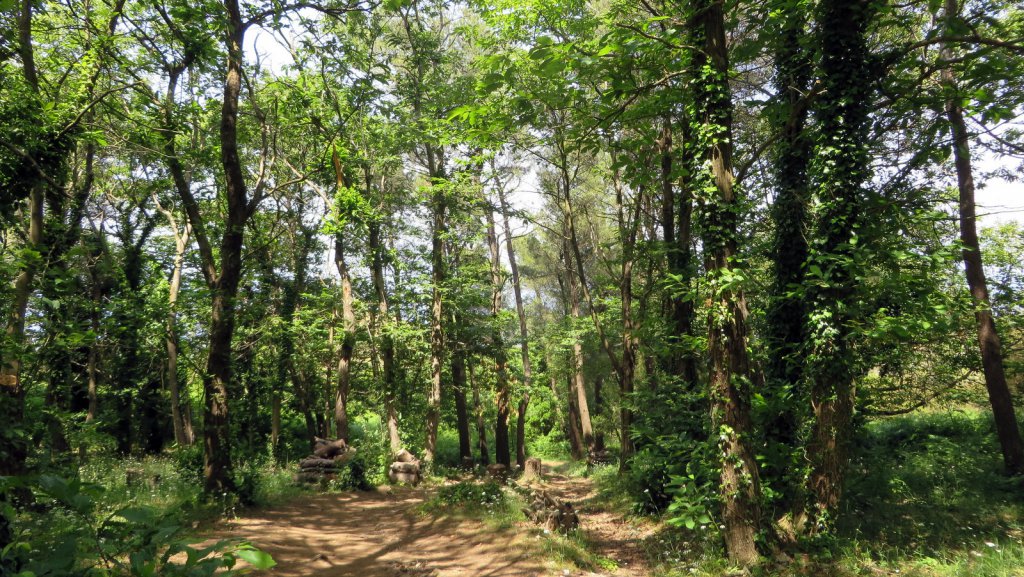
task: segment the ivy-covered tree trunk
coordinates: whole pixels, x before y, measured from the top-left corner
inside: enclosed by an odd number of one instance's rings
[[[801,456],[797,450],[800,416],[807,399],[806,389],[803,385],[804,348],[806,316],[803,294],[798,290],[804,279],[803,271],[808,255],[807,239],[808,177],[812,141],[807,132],[806,94],[809,89],[812,70],[811,53],[801,42],[807,33],[807,13],[803,6],[786,6],[778,18],[775,52],[775,86],[778,101],[776,119],[780,132],[774,159],[775,199],[770,210],[775,229],[772,241],[773,276],[770,302],[766,315],[766,339],[769,352],[765,365],[766,387],[764,394],[768,408],[764,434],[768,445],[768,457],[764,462],[763,474],[781,494],[777,504],[782,512],[803,503],[797,497],[800,487]]]
[[[705,257],[710,286],[708,350],[711,358],[709,381],[713,433],[719,438],[721,514],[727,554],[732,561],[744,566],[756,564],[759,558],[755,543],[760,523],[758,470],[751,442],[750,389],[746,326],[744,319],[745,299],[742,290],[735,284],[742,273],[736,262],[740,203],[734,188],[732,160],[732,105],[728,79],[729,68],[722,0],[698,0],[693,3],[691,31],[694,111],[694,133],[698,139],[697,173],[701,183],[696,189],[707,191],[701,206]]]
[[[336,432],[336,437],[348,441],[349,437],[348,401],[351,379],[351,364],[356,338],[356,324],[353,306],[352,284],[345,258],[344,236],[340,232],[335,235],[335,260],[341,283],[343,333],[340,354],[338,360],[337,384],[335,392],[333,409]]]
[[[821,42],[821,96],[817,99],[820,137],[816,154],[821,180],[816,190],[816,227],[812,236],[808,268],[814,275],[807,284],[808,325],[806,333],[810,348],[804,370],[809,382],[814,421],[807,449],[811,470],[808,481],[814,504],[812,513],[816,530],[829,530],[835,519],[842,493],[854,403],[854,367],[851,319],[856,302],[857,231],[862,207],[863,187],[869,176],[868,142],[871,83],[867,67],[867,29],[872,17],[873,3],[869,0],[824,0],[820,6],[819,22]]]
[[[955,57],[953,48],[947,44],[942,51],[942,59],[950,63],[941,73],[942,86],[947,91],[945,109],[952,139],[952,149],[957,176],[959,196],[959,219],[965,275],[974,304],[979,345],[986,387],[1006,470],[1009,475],[1024,475],[1024,447],[1004,369],[1001,342],[991,310],[991,305],[976,226],[975,187],[968,132],[955,75],[952,68]],[[956,36],[955,24],[960,14],[957,0],[945,0],[945,16],[949,36]]]

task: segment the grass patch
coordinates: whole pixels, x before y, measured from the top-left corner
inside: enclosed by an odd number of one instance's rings
[[[439,516],[453,516],[481,520],[497,528],[507,528],[524,519],[521,509],[523,504],[521,498],[495,481],[478,481],[471,479],[440,486],[432,497],[419,506],[419,512],[424,515]]]
[[[887,561],[918,557],[948,560],[992,548],[985,543],[1005,544],[1019,543],[1024,535],[1024,484],[1021,479],[1003,476],[1001,456],[990,417],[976,410],[914,415],[869,423],[860,437],[853,461],[839,534],[862,550],[869,549],[875,558]]]
[[[618,569],[618,564],[613,560],[599,555],[593,551],[593,547],[588,541],[583,533],[579,531],[573,531],[567,535],[549,532],[545,530],[537,529],[536,536],[540,543],[539,547],[542,555],[546,558],[550,559],[560,567],[573,567],[588,571],[602,571],[613,572]]]

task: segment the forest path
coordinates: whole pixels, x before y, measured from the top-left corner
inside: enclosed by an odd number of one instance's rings
[[[544,463],[544,488],[553,496],[573,503],[580,521],[580,529],[591,550],[601,557],[614,563],[615,571],[607,570],[591,573],[579,573],[587,577],[648,577],[650,571],[646,555],[641,543],[656,532],[653,524],[634,521],[615,511],[601,496],[590,478],[569,477],[565,472],[569,465],[564,463]]]
[[[270,508],[245,511],[241,517],[225,522],[217,537],[245,539],[272,555],[278,565],[264,574],[285,577],[549,577],[570,575],[574,577],[646,577],[642,553],[632,541],[640,537],[622,518],[602,509],[590,479],[566,477],[545,466],[545,484],[551,494],[572,501],[579,512],[584,539],[597,554],[618,564],[618,570],[593,572],[555,568],[541,549],[536,527],[526,521],[502,530],[475,520],[450,517],[436,518],[417,514],[416,507],[431,495],[432,488],[386,488],[380,491],[313,495]]]

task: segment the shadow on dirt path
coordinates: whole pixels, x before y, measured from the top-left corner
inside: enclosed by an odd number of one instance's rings
[[[428,577],[512,577],[544,575],[544,564],[524,547],[516,528],[501,532],[471,520],[425,518],[415,514],[414,507],[423,501],[425,491],[397,489],[393,493],[389,491],[317,495],[266,510],[252,511],[228,523],[226,536],[245,539],[272,555],[278,565],[266,574],[284,576],[329,577],[394,577],[399,576]]]
[[[263,574],[287,577],[531,577],[559,576],[648,577],[643,553],[637,542],[649,533],[616,514],[602,508],[599,496],[590,479],[569,477],[546,465],[544,487],[554,496],[572,501],[579,514],[584,538],[592,550],[619,566],[615,571],[591,572],[558,568],[542,553],[540,530],[526,521],[502,530],[474,520],[447,517],[435,518],[418,515],[415,510],[432,489],[386,488],[380,491],[306,496],[273,508],[249,511],[220,527],[217,537],[244,539],[274,556],[278,566]]]

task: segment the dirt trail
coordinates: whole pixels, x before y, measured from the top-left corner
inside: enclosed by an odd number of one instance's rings
[[[416,514],[415,508],[428,494],[429,489],[397,488],[393,490],[309,496],[271,509],[250,511],[226,524],[219,536],[245,539],[272,555],[279,565],[265,574],[286,577],[501,577],[586,576],[646,577],[640,552],[632,541],[640,536],[615,515],[601,510],[589,480],[570,478],[547,471],[547,484],[553,494],[571,500],[580,512],[582,528],[587,539],[601,556],[615,560],[619,566],[617,571],[595,573],[557,568],[540,553],[535,527],[525,522],[505,530],[497,529],[472,520],[424,517]]]
[[[647,577],[649,573],[647,558],[641,546],[642,541],[654,533],[654,528],[648,524],[638,524],[609,509],[601,498],[590,479],[569,477],[560,472],[564,466],[545,467],[545,482],[548,492],[554,496],[572,502],[580,519],[581,529],[592,550],[601,556],[614,562],[618,566],[615,571],[592,573],[579,573],[586,576]]]

